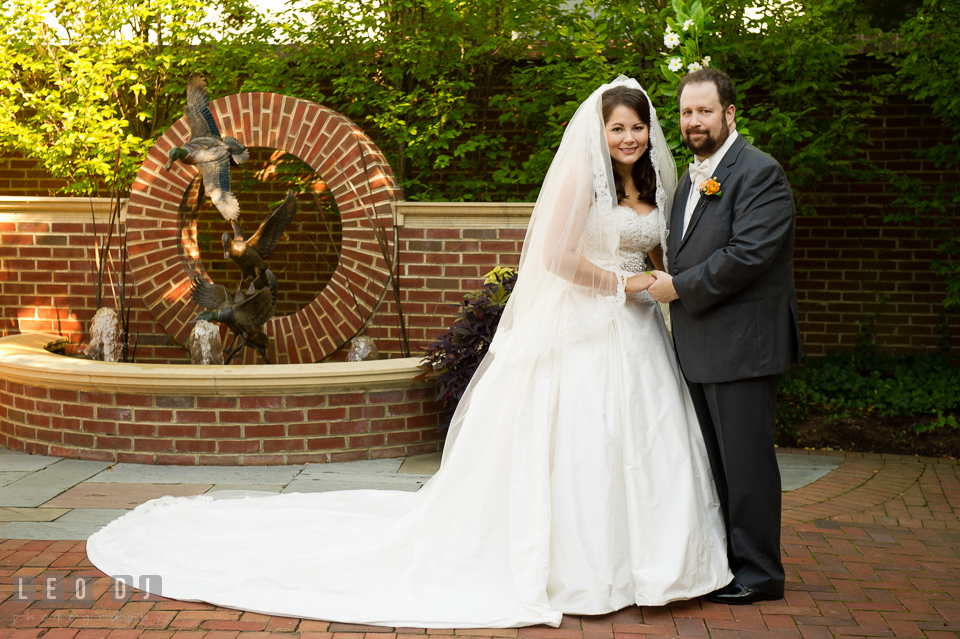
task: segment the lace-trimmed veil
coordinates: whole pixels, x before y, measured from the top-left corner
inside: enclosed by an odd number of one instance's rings
[[[459,403],[446,438],[444,460],[452,449],[477,385],[495,358],[517,361],[543,356],[559,346],[582,339],[604,328],[626,300],[620,275],[632,275],[621,269],[619,227],[612,213],[617,206],[612,166],[602,116],[602,94],[609,89],[622,86],[638,89],[647,97],[651,118],[649,133],[650,159],[656,170],[656,213],[659,217],[661,245],[665,248],[673,195],[677,183],[676,168],[649,96],[634,79],[621,76],[611,83],[600,86],[579,107],[567,126],[559,147],[544,180],[529,223],[520,260],[519,277],[500,321],[494,341]],[[594,296],[597,304],[577,305],[565,303],[572,290]]]

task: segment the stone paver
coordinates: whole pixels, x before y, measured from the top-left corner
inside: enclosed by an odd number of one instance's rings
[[[780,470],[782,490],[785,492],[795,490],[816,481],[839,466],[843,462],[840,458],[821,455],[810,455],[806,456],[791,454],[777,454],[778,464]]]
[[[0,471],[6,472],[15,471],[24,471],[31,472],[39,470],[58,462],[63,461],[62,458],[38,455],[27,455],[17,454],[12,451],[7,451],[9,453],[0,458]]]
[[[0,507],[9,506],[27,507],[40,505],[110,466],[107,463],[68,459],[62,459],[46,466],[42,469],[0,488]],[[5,456],[4,463],[9,460]]]
[[[282,493],[303,492],[325,492],[339,490],[371,489],[416,491],[428,480],[430,476],[412,475],[358,475],[352,476],[343,474],[341,475],[332,475],[328,478],[308,479],[296,479],[283,489]]]
[[[316,464],[311,464],[303,468],[302,472],[298,475],[297,479],[314,479],[332,474],[351,474],[364,475],[395,474],[403,463],[403,459],[383,459],[379,460],[372,460],[336,463]]]
[[[108,523],[130,511],[125,509],[102,509],[73,509],[52,521],[39,523],[15,522],[10,523],[0,530],[7,539],[60,540],[72,540],[85,539]]]
[[[43,504],[44,507],[74,508],[82,509],[105,508],[133,508],[149,500],[167,496],[193,496],[205,493],[213,486],[209,484],[167,484],[145,483],[100,483],[84,482],[62,493],[53,499]]]
[[[207,493],[222,491],[262,491],[274,493],[278,493],[282,491],[284,487],[283,485],[269,484],[215,484]]]
[[[5,486],[28,475],[34,471],[0,471],[0,487]]]
[[[960,634],[960,467],[955,460],[814,451],[780,451],[786,484],[790,470],[827,472],[810,484],[783,494],[782,554],[788,578],[785,599],[736,608],[698,600],[676,602],[664,607],[631,607],[603,616],[565,615],[560,628],[457,629],[387,628],[267,616],[194,602],[141,600],[136,591],[115,598],[109,579],[90,566],[83,541],[24,539],[9,534],[47,525],[50,534],[69,525],[93,527],[126,512],[122,510],[73,509],[50,522],[0,522],[0,560],[0,639],[428,639],[442,635],[544,639],[639,639],[643,637],[725,639],[846,639],[854,637],[906,637],[922,639],[956,639]],[[410,467],[420,472],[404,473],[398,459],[364,468],[365,461],[339,465],[342,472],[327,472],[311,464],[287,483],[264,482],[271,492],[298,484],[367,486],[387,483],[390,487],[429,476],[428,460]],[[16,601],[12,585],[15,574],[42,579],[46,575],[90,577],[91,602]],[[256,483],[217,483],[209,492],[256,488]],[[6,508],[2,512],[54,509]],[[839,463],[833,471],[824,455]]]
[[[0,522],[11,522],[15,521],[34,522],[51,521],[69,512],[70,508],[26,508],[11,507],[7,508],[0,508]]]
[[[442,453],[437,452],[405,458],[397,472],[399,473],[433,475],[439,470],[442,456]]]
[[[127,483],[170,483],[175,484],[184,483],[207,484],[268,484],[285,485],[304,470],[304,466],[246,467],[165,466],[157,466],[119,463],[89,479],[90,482]]]

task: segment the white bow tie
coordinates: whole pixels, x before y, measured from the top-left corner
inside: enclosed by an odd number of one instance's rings
[[[689,175],[694,188],[696,189],[703,180],[711,178],[709,162],[704,162],[702,163],[692,163],[689,167]]]

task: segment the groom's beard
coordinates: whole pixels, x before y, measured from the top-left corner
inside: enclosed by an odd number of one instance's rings
[[[694,153],[698,158],[706,159],[719,150],[728,138],[730,131],[725,118],[721,122],[721,127],[715,133],[703,128],[691,129],[687,129],[684,133],[683,137],[688,149]],[[690,138],[691,133],[702,133],[706,134],[696,143],[693,143]]]

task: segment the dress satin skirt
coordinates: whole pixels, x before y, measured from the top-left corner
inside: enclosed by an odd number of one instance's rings
[[[401,627],[512,627],[539,624],[559,626],[562,613],[600,615],[633,604],[654,605],[701,596],[730,582],[722,517],[698,423],[658,306],[648,300],[628,300],[611,322],[589,337],[520,362],[496,355],[477,384],[457,439],[438,473],[417,492],[371,490],[243,496],[227,499],[165,497],[144,504],[92,535],[86,547],[91,561],[106,574],[138,583],[141,575],[160,575],[163,597],[199,601],[266,614]],[[563,302],[576,307],[596,303],[590,296],[572,290]]]

